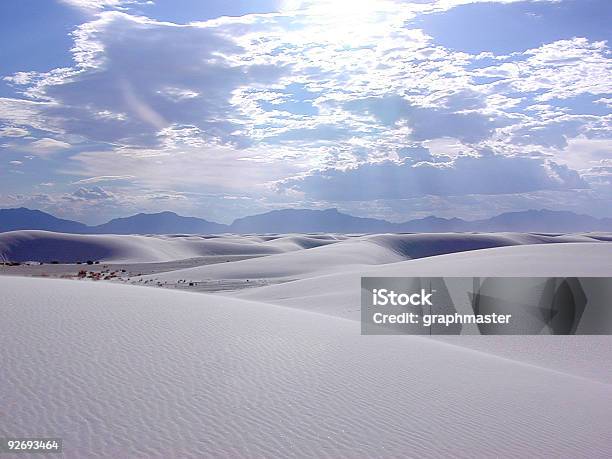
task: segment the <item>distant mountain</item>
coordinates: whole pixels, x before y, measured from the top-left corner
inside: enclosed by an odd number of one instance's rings
[[[379,232],[389,231],[393,224],[384,220],[356,217],[341,213],[336,209],[319,210],[301,209],[283,209],[238,219],[230,226],[230,231],[238,233],[280,233],[303,232],[309,233],[316,232],[342,232],[346,233]]]
[[[47,213],[38,210],[34,210],[23,208],[4,209],[0,209],[0,232],[4,232],[24,229],[41,230],[69,233],[85,233],[89,232],[89,227],[81,223],[69,220],[61,219]]]
[[[612,219],[600,219],[565,211],[533,210],[506,213],[487,219],[472,221],[467,221],[457,218],[446,219],[432,216],[399,223],[393,223],[383,220],[355,217],[341,213],[337,209],[317,210],[300,209],[296,210],[284,209],[238,219],[230,226],[230,231],[238,233],[335,232],[353,233],[400,232],[467,232],[471,231],[494,232],[505,231],[528,232],[552,232],[612,231]]]
[[[142,213],[128,217],[114,219],[104,224],[96,226],[90,226],[74,221],[60,219],[42,211],[23,208],[16,209],[0,209],[0,232],[28,229],[42,230],[69,233],[90,234],[172,234],[180,233],[201,234],[227,232],[229,226],[193,217],[183,217],[171,212],[165,212],[150,214]]]
[[[235,233],[308,233],[317,232],[360,233],[403,232],[467,232],[471,231],[490,232],[508,231],[519,232],[545,232],[552,233],[598,231],[612,231],[612,218],[599,219],[566,211],[534,210],[505,213],[491,218],[472,221],[467,221],[457,218],[446,219],[432,216],[399,223],[394,223],[378,219],[356,217],[342,213],[335,209],[320,210],[302,209],[283,209],[237,219],[229,226],[194,217],[184,217],[171,212],[148,214],[142,213],[128,217],[114,219],[104,224],[91,227],[75,221],[60,219],[41,211],[20,208],[16,209],[0,209],[0,232],[25,229],[32,229],[71,233],[110,234],[206,234],[230,232]]]
[[[592,231],[603,230],[608,231],[612,231],[612,219],[599,219],[586,215],[582,215],[567,211],[535,210],[530,210],[526,211],[504,213],[488,219],[472,222],[473,228],[479,231],[505,231],[528,232],[569,232]]]
[[[182,233],[193,234],[219,233],[228,231],[228,226],[221,224],[194,217],[184,217],[172,212],[167,211],[165,212],[149,214],[141,213],[128,217],[114,219],[104,224],[96,226],[91,228],[92,232],[111,234],[177,234]]]

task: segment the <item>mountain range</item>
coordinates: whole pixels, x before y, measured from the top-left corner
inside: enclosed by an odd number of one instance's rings
[[[357,217],[342,213],[335,209],[318,210],[304,209],[283,209],[237,219],[230,226],[194,217],[185,217],[169,211],[150,214],[140,213],[126,218],[117,218],[96,226],[89,226],[76,221],[61,219],[42,211],[23,208],[0,209],[0,232],[29,229],[82,234],[200,234],[223,233],[311,233],[315,232],[336,233],[426,232],[468,232],[472,231],[491,232],[503,231],[524,232],[561,232],[612,231],[612,218],[600,219],[567,211],[533,210],[505,213],[486,219],[468,221],[457,218],[446,219],[433,216],[396,223],[378,219]]]

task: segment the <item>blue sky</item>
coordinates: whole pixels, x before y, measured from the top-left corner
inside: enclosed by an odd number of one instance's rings
[[[479,1],[475,0],[243,0],[230,2],[218,0],[3,0],[0,7],[0,207],[26,206],[91,223],[139,212],[169,210],[228,223],[234,218],[278,208],[336,208],[352,214],[399,221],[431,215],[469,219],[534,208],[563,209],[599,216],[612,216],[612,67],[610,50],[612,3],[606,0]]]

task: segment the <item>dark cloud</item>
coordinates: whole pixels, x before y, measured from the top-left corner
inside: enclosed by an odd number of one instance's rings
[[[345,108],[356,113],[372,115],[380,122],[390,127],[405,119],[412,130],[412,139],[420,141],[444,137],[453,137],[468,142],[477,142],[489,137],[496,125],[489,117],[476,112],[463,112],[457,113],[458,109],[466,110],[470,107],[482,105],[474,95],[469,96],[463,95],[440,102],[447,107],[439,108],[432,108],[415,106],[399,95],[378,98],[372,97],[351,101],[345,104]]]
[[[476,194],[489,195],[523,193],[543,190],[588,189],[587,183],[574,171],[565,166],[539,159],[516,157],[508,157],[489,154],[479,157],[467,156],[459,157],[448,163],[416,162],[408,159],[398,162],[389,161],[363,164],[355,168],[346,170],[332,169],[314,171],[303,177],[286,180],[279,185],[279,189],[298,191],[313,199],[359,201],[365,201],[377,199],[398,199],[429,195],[446,196]]]
[[[584,131],[587,120],[583,117],[562,116],[555,119],[544,122],[538,122],[525,125],[513,130],[512,135],[510,139],[513,144],[524,145],[537,145],[562,149],[566,147],[568,138],[575,137]]]
[[[62,120],[62,127],[72,133],[81,134],[94,141],[120,142],[148,147],[158,143],[157,133],[163,128],[173,125],[194,124],[211,139],[241,147],[250,143],[235,134],[243,125],[230,100],[235,89],[248,84],[268,84],[276,81],[285,71],[282,67],[257,63],[242,65],[233,64],[224,56],[241,55],[245,51],[216,27],[182,26],[171,26],[150,21],[140,21],[124,13],[105,13],[105,17],[78,32],[76,55],[86,56],[87,69],[66,78],[59,85],[51,79],[41,86],[45,96],[53,99],[61,104],[47,110],[48,114]]]

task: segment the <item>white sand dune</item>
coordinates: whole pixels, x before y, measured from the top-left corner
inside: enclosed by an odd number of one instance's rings
[[[307,249],[332,244],[346,239],[346,236],[338,235],[337,236],[331,235],[284,235],[271,239],[267,239],[266,246],[271,246],[281,248],[283,252],[294,250]]]
[[[73,262],[91,260],[112,263],[166,262],[204,256],[225,255],[269,255],[319,249],[337,244],[339,248],[327,247],[328,254],[322,255],[318,252],[301,256],[296,260],[291,255],[278,261],[290,267],[295,261],[303,266],[297,273],[319,268],[326,264],[323,258],[338,259],[333,264],[377,264],[458,251],[510,245],[552,242],[595,241],[586,235],[552,236],[517,234],[441,234],[383,235],[352,237],[341,235],[253,235],[247,236],[226,234],[201,236],[193,235],[77,235],[34,230],[24,230],[0,233],[0,258],[12,261]],[[277,261],[272,260],[269,265],[275,265]],[[249,265],[245,264],[245,274]]]
[[[430,276],[507,276],[511,277],[530,276],[595,276],[612,276],[612,244],[582,243],[505,247],[444,255],[378,266],[367,266],[346,272],[308,277],[291,282],[232,292],[229,296],[328,314],[358,321],[360,317],[360,280],[362,276],[400,277],[405,276],[423,277]],[[559,337],[527,336],[452,336],[444,337],[438,336],[438,340],[511,359],[515,359],[564,372],[582,375],[612,384],[612,336],[567,336]]]
[[[316,247],[306,250],[286,252],[261,258],[258,263],[250,263],[254,260],[243,260],[235,263],[212,266],[204,266],[173,271],[159,275],[143,276],[143,279],[152,279],[168,282],[175,282],[180,279],[197,281],[207,279],[291,279],[313,273],[335,272],[342,267],[389,263],[404,260],[404,256],[384,246],[362,238],[353,238],[334,244]]]
[[[224,297],[104,283],[4,277],[0,281],[3,297],[0,303],[0,355],[3,365],[0,375],[0,432],[18,436],[63,436],[65,457],[406,457],[435,457],[457,455],[468,457],[609,457],[612,453],[612,385],[450,345],[426,338],[403,336],[360,336],[358,322],[314,313]]]
[[[93,260],[116,263],[161,262],[171,261],[210,255],[259,255],[279,253],[290,248],[271,245],[246,237],[228,235],[216,237],[186,236],[96,235],[81,235],[29,230],[0,233],[0,257],[12,261],[38,261],[49,262],[56,260],[62,262],[71,262]]]
[[[339,269],[332,273],[305,276],[299,280],[230,293],[233,297],[310,310],[352,319],[359,320],[360,302],[360,280],[362,276],[379,277],[401,277],[456,276],[479,277],[502,276],[513,277],[598,276],[612,276],[612,243],[588,243],[584,242],[503,247],[442,255],[375,266],[360,266],[353,269]],[[247,260],[252,266],[260,263],[266,268],[266,262],[278,256]],[[247,262],[243,261],[231,264],[241,273],[239,266]],[[229,265],[222,267],[229,269],[233,266]],[[216,268],[217,264],[209,267]]]
[[[430,233],[408,234],[383,234],[366,236],[367,240],[377,243],[401,255],[407,259],[413,259],[445,254],[499,247],[522,245],[576,242],[598,242],[585,235],[553,235],[522,233],[500,233]]]
[[[528,244],[601,243],[584,235],[566,235],[552,236],[523,233],[436,233],[432,234],[393,234],[371,235],[349,238],[331,245],[321,246],[306,250],[286,252],[258,259],[245,260],[227,265],[202,266],[184,269],[143,278],[163,282],[175,282],[179,280],[194,281],[225,279],[261,279],[292,280],[346,271],[366,270],[368,265],[377,265],[393,263],[410,259],[428,257],[456,252]]]

